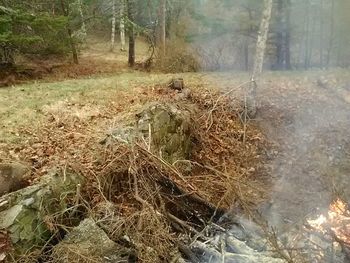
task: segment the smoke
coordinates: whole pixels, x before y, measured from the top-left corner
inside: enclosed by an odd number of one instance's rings
[[[279,133],[280,152],[272,164],[272,176],[276,181],[271,197],[271,204],[263,209],[263,213],[272,226],[279,228],[286,225],[294,224],[301,221],[311,214],[315,213],[317,208],[327,208],[334,197],[341,194],[350,201],[350,194],[348,190],[350,185],[350,179],[346,176],[350,168],[348,164],[349,152],[347,148],[350,142],[348,134],[350,114],[347,103],[334,95],[330,90],[338,88],[331,86],[329,90],[320,88],[315,82],[313,86],[307,86],[309,98],[305,99],[299,98],[293,102],[289,100],[289,105],[284,104],[282,100],[275,105],[289,114],[289,121],[283,124],[269,123],[268,133],[271,137]]]

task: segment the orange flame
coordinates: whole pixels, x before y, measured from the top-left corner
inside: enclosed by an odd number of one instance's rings
[[[321,233],[325,234],[330,231],[334,236],[338,242],[342,242],[345,245],[350,246],[350,212],[345,202],[338,198],[330,205],[328,213],[325,215],[320,215],[317,219],[313,220],[308,220],[309,225],[316,230]]]

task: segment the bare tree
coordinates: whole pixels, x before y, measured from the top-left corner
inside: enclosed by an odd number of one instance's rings
[[[254,117],[256,113],[257,109],[256,102],[256,92],[257,86],[255,81],[257,77],[261,74],[263,69],[264,57],[266,48],[269,29],[272,12],[273,0],[264,0],[264,8],[261,21],[260,28],[258,34],[256,46],[256,53],[255,55],[253,69],[251,77],[251,84],[246,96],[245,101],[245,107],[244,122],[246,125],[247,115]]]
[[[166,50],[166,0],[159,0],[159,6],[158,15],[159,19],[158,30],[158,43],[159,45],[163,56],[165,56]]]
[[[330,9],[331,15],[330,30],[330,34],[328,47],[326,60],[326,64],[327,68],[330,66],[332,49],[333,49],[334,38],[335,24],[335,0],[332,0],[331,3],[331,11]]]
[[[134,24],[134,0],[126,0],[127,2],[127,11],[129,23],[128,33],[129,37],[129,46],[128,63],[129,67],[133,67],[135,64],[135,43]]]
[[[258,75],[262,73],[263,66],[264,60],[264,56],[266,48],[266,45],[269,29],[271,17],[272,12],[273,0],[264,0],[264,9],[262,17],[256,45],[256,51],[252,75],[252,80],[254,80]]]
[[[125,0],[121,0],[120,9],[120,33],[121,47],[121,51],[125,51],[126,42],[125,37],[125,13],[126,5]]]
[[[276,17],[277,27],[276,25],[277,30],[276,35],[276,63],[275,68],[279,70],[291,70],[290,53],[290,20],[291,4],[290,0],[278,0],[277,4]]]
[[[113,52],[115,47],[115,35],[116,19],[116,0],[113,0],[112,3],[112,21],[111,38],[111,44],[110,51]]]

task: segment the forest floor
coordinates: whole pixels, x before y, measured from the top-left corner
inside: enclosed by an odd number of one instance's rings
[[[258,115],[248,123],[247,146],[243,144],[241,135],[245,132],[236,110],[243,96],[249,76],[244,73],[231,72],[164,74],[160,73],[148,73],[130,70],[125,67],[125,54],[118,52],[114,56],[102,51],[108,47],[96,45],[83,55],[79,66],[70,65],[41,80],[25,84],[20,84],[0,89],[0,162],[19,160],[26,160],[33,168],[33,178],[46,173],[51,166],[66,167],[69,162],[76,162],[88,169],[93,169],[94,157],[91,153],[95,151],[99,141],[115,128],[118,122],[118,116],[134,111],[149,102],[156,101],[170,102],[177,104],[176,94],[161,91],[167,88],[167,83],[173,78],[182,77],[193,96],[191,101],[185,101],[185,105],[200,103],[202,118],[215,113],[214,125],[207,127],[200,127],[203,137],[212,140],[202,152],[208,160],[214,160],[221,170],[228,168],[237,169],[225,163],[233,159],[233,164],[237,164],[240,172],[244,171],[250,176],[242,178],[255,186],[261,187],[263,194],[254,192],[253,188],[247,191],[246,196],[262,214],[269,223],[283,231],[303,220],[311,214],[316,213],[316,208],[326,209],[334,197],[342,197],[345,201],[350,201],[350,165],[348,161],[350,157],[350,72],[344,70],[297,72],[266,72],[258,82]],[[207,188],[203,188],[207,190],[206,197],[214,203],[219,204],[223,194],[212,192]],[[231,91],[229,96],[213,110],[219,93]],[[227,144],[237,149],[231,149],[223,144]]]

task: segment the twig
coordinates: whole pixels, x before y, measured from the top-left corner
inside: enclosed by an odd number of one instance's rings
[[[231,93],[237,89],[241,88],[250,83],[252,82],[250,80],[249,82],[245,82],[242,84],[238,86],[231,89],[225,93],[218,97],[214,104],[212,108],[209,112],[206,123],[207,123],[207,132],[209,131],[213,123],[213,116],[212,118],[213,113],[216,109],[218,104],[221,99],[227,96]],[[210,124],[208,126],[208,124],[210,120]]]

